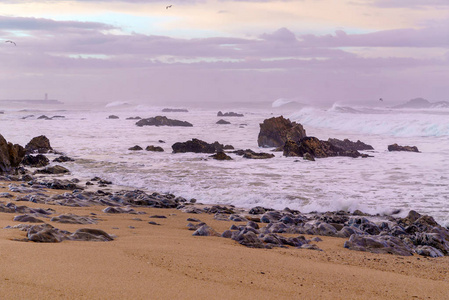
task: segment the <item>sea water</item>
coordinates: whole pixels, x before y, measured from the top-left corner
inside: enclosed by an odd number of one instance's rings
[[[203,203],[232,204],[239,207],[251,208],[258,205],[278,209],[287,207],[305,212],[316,211],[354,210],[359,209],[365,212],[385,214],[400,209],[404,215],[411,209],[434,216],[441,224],[449,224],[449,111],[440,110],[426,111],[347,107],[335,105],[329,109],[307,108],[280,111],[278,102],[274,107],[259,108],[237,107],[231,111],[243,113],[245,117],[217,117],[217,109],[189,108],[189,112],[162,113],[160,107],[112,103],[96,109],[61,107],[57,110],[45,108],[24,110],[20,109],[4,109],[6,114],[0,115],[0,132],[8,141],[24,145],[33,137],[43,135],[48,137],[53,148],[77,160],[63,165],[72,171],[72,177],[87,179],[98,176],[120,185],[148,191],[167,192],[190,199],[194,198]],[[197,138],[210,143],[215,141],[232,145],[237,149],[251,149],[257,152],[272,152],[270,148],[259,148],[257,144],[260,123],[265,119],[281,114],[303,125],[308,136],[314,136],[324,140],[331,138],[360,140],[373,146],[375,150],[366,153],[374,157],[364,158],[334,157],[321,159],[311,162],[296,157],[283,157],[282,152],[274,152],[275,158],[262,160],[251,160],[230,153],[232,161],[216,161],[207,154],[189,153],[172,153],[171,144]],[[136,120],[129,120],[125,118],[138,116],[145,118],[159,115],[192,123],[194,127],[136,126]],[[421,153],[389,152],[387,146],[394,143],[419,147]],[[135,145],[144,148],[149,145],[161,146],[165,152],[131,151],[127,149]],[[39,115],[64,115],[64,119],[38,120]],[[231,121],[231,125],[219,125],[215,123],[221,118]],[[110,114],[118,115],[119,119],[107,119]]]

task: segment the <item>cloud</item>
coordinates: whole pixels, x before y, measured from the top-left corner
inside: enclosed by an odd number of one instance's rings
[[[416,8],[435,7],[433,8],[440,7],[449,7],[449,2],[446,0],[390,0],[370,0],[366,3],[373,6],[385,8]]]

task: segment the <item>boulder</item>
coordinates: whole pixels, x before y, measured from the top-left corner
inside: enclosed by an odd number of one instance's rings
[[[137,145],[134,146],[129,148],[128,150],[133,151],[139,151],[143,150],[143,148]]]
[[[220,110],[217,114],[217,116],[222,117],[220,116],[229,117],[242,117],[245,115],[237,113],[233,112],[230,112],[222,113]]]
[[[282,116],[278,117],[274,117],[269,119],[265,119],[260,125],[260,131],[258,137],[258,147],[283,147],[286,141],[289,140],[298,141],[303,138],[306,137],[306,133],[302,125],[296,122],[292,122],[288,119],[286,119]]]
[[[115,115],[110,115],[109,114],[108,119],[119,119],[119,117]]]
[[[71,162],[75,161],[75,160],[69,157],[65,156],[60,156],[56,158],[52,161],[55,162],[60,162],[58,163],[67,162]]]
[[[62,174],[71,172],[67,169],[59,165],[54,165],[56,166],[50,166],[43,169],[40,169],[36,171],[36,173],[43,174]]]
[[[415,152],[420,152],[416,146],[401,146],[395,143],[396,144],[388,145],[388,151],[398,151]]]
[[[370,235],[365,235],[353,234],[348,241],[345,242],[344,247],[353,250],[370,252],[375,253],[392,254],[404,256],[410,256],[414,254],[407,244],[397,237],[385,235],[378,235],[374,236]]]
[[[104,231],[99,229],[82,228],[77,230],[72,234],[68,237],[68,239],[76,241],[112,241],[114,237],[112,237]]]
[[[173,153],[184,153],[188,152],[201,153],[214,153],[217,151],[222,151],[223,147],[223,145],[216,142],[210,144],[201,140],[195,138],[190,141],[182,142],[178,142],[172,145]]]
[[[23,158],[22,163],[23,165],[33,167],[43,167],[48,165],[49,163],[49,159],[45,156],[41,154],[39,154],[35,156],[28,154]]]
[[[350,141],[349,139],[340,140],[335,138],[330,138],[329,137],[328,142],[337,147],[347,151],[359,151],[370,150],[374,150],[374,148],[370,145],[364,143],[359,140],[357,140],[357,142]]]
[[[211,157],[217,160],[232,160],[232,158],[223,152],[221,151],[215,154],[210,156]]]
[[[272,158],[276,155],[269,153],[257,153],[250,149],[245,149],[247,150],[238,150],[231,152],[245,158],[252,159],[265,159]]]
[[[337,147],[327,141],[322,141],[315,137],[304,137],[298,142],[291,140],[286,141],[284,147],[283,155],[288,157],[291,156],[295,156],[304,157],[305,154],[308,153],[315,158],[322,158],[338,156],[344,156],[356,158],[357,157],[368,157],[368,155],[362,154],[355,150],[345,150]]]
[[[192,235],[195,236],[220,236],[220,234],[216,232],[213,228],[207,225],[203,225],[197,229]]]
[[[21,215],[15,216],[13,220],[19,222],[39,223],[43,223],[45,222],[31,215],[25,214],[26,215]]]
[[[19,165],[25,155],[25,151],[23,147],[17,144],[8,143],[1,134],[0,136],[0,173],[8,173],[12,171],[16,167]]]
[[[220,120],[216,122],[216,124],[227,125],[227,124],[231,124],[231,122],[221,119]]]
[[[27,153],[37,152],[40,153],[44,153],[51,152],[53,149],[50,144],[49,140],[46,136],[42,135],[41,136],[35,137],[25,146],[25,149]]]
[[[164,149],[162,148],[163,147],[150,145],[145,148],[146,151],[159,152],[164,152]]]
[[[88,217],[84,217],[72,214],[68,213],[70,214],[65,214],[58,216],[53,217],[50,221],[55,222],[67,224],[96,224],[97,222],[93,219]]]
[[[194,126],[191,123],[184,121],[169,119],[167,117],[163,116],[155,116],[157,117],[153,117],[139,120],[136,124],[136,125],[140,127],[145,126],[175,126],[190,127]]]

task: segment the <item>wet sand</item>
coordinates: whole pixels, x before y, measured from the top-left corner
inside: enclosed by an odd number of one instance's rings
[[[58,228],[73,231],[80,228],[98,228],[116,236],[113,242],[94,242],[64,241],[60,243],[46,243],[20,242],[13,239],[25,238],[25,232],[15,229],[3,229],[8,225],[17,225],[13,218],[16,214],[0,213],[0,299],[242,299],[429,299],[449,299],[449,257],[437,258],[427,258],[420,256],[405,257],[352,251],[342,247],[346,239],[322,237],[323,242],[315,242],[323,251],[290,248],[258,249],[247,248],[230,239],[215,237],[195,237],[187,228],[187,218],[198,218],[221,233],[236,222],[214,220],[211,214],[189,214],[173,209],[135,208],[147,214],[107,214],[102,212],[103,206],[76,208],[37,204],[29,202],[14,202],[18,205],[55,209],[53,216],[69,213],[85,216],[95,213],[101,219],[97,225],[77,225],[46,222]],[[0,184],[0,192],[7,192],[7,182]],[[151,215],[165,215],[167,219],[152,219]],[[7,203],[10,199],[0,198],[0,202]],[[157,222],[161,225],[150,225],[149,221]]]

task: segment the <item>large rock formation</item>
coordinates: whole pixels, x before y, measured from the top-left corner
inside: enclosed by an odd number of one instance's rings
[[[398,151],[415,152],[419,152],[418,148],[415,146],[401,146],[395,143],[396,144],[388,145],[388,151]]]
[[[184,153],[188,152],[201,153],[214,153],[217,151],[222,151],[224,146],[221,144],[217,142],[210,144],[201,140],[195,138],[190,141],[182,142],[178,142],[172,145],[173,153]]]
[[[263,123],[260,124],[260,130],[258,138],[258,143],[259,147],[280,147],[284,146],[285,142],[288,140],[298,141],[303,138],[306,137],[306,133],[302,125],[296,122],[292,122],[288,119],[286,119],[282,116],[278,117],[274,117],[269,119],[265,119]]]
[[[353,142],[348,139],[341,140],[334,138],[329,138],[328,141],[331,144],[344,150],[356,151],[373,150],[375,149],[370,145],[364,143],[359,140],[356,141],[358,142]]]
[[[25,151],[23,147],[17,144],[8,143],[1,134],[0,137],[0,173],[5,173],[10,172],[19,165],[25,155]]]
[[[355,158],[360,156],[365,157],[369,155],[362,154],[355,150],[345,150],[335,146],[327,141],[322,141],[315,137],[304,137],[298,142],[290,140],[285,142],[283,156],[297,156],[302,157],[307,153],[316,158],[321,158],[339,156],[346,156]]]
[[[140,127],[145,126],[177,126],[190,127],[194,126],[190,123],[185,121],[170,119],[164,116],[155,116],[157,117],[153,117],[139,120],[136,124],[136,125]]]
[[[52,151],[53,149],[50,144],[49,140],[46,136],[42,135],[41,136],[35,137],[25,146],[25,149],[27,153],[37,152],[40,153],[46,153]]]

